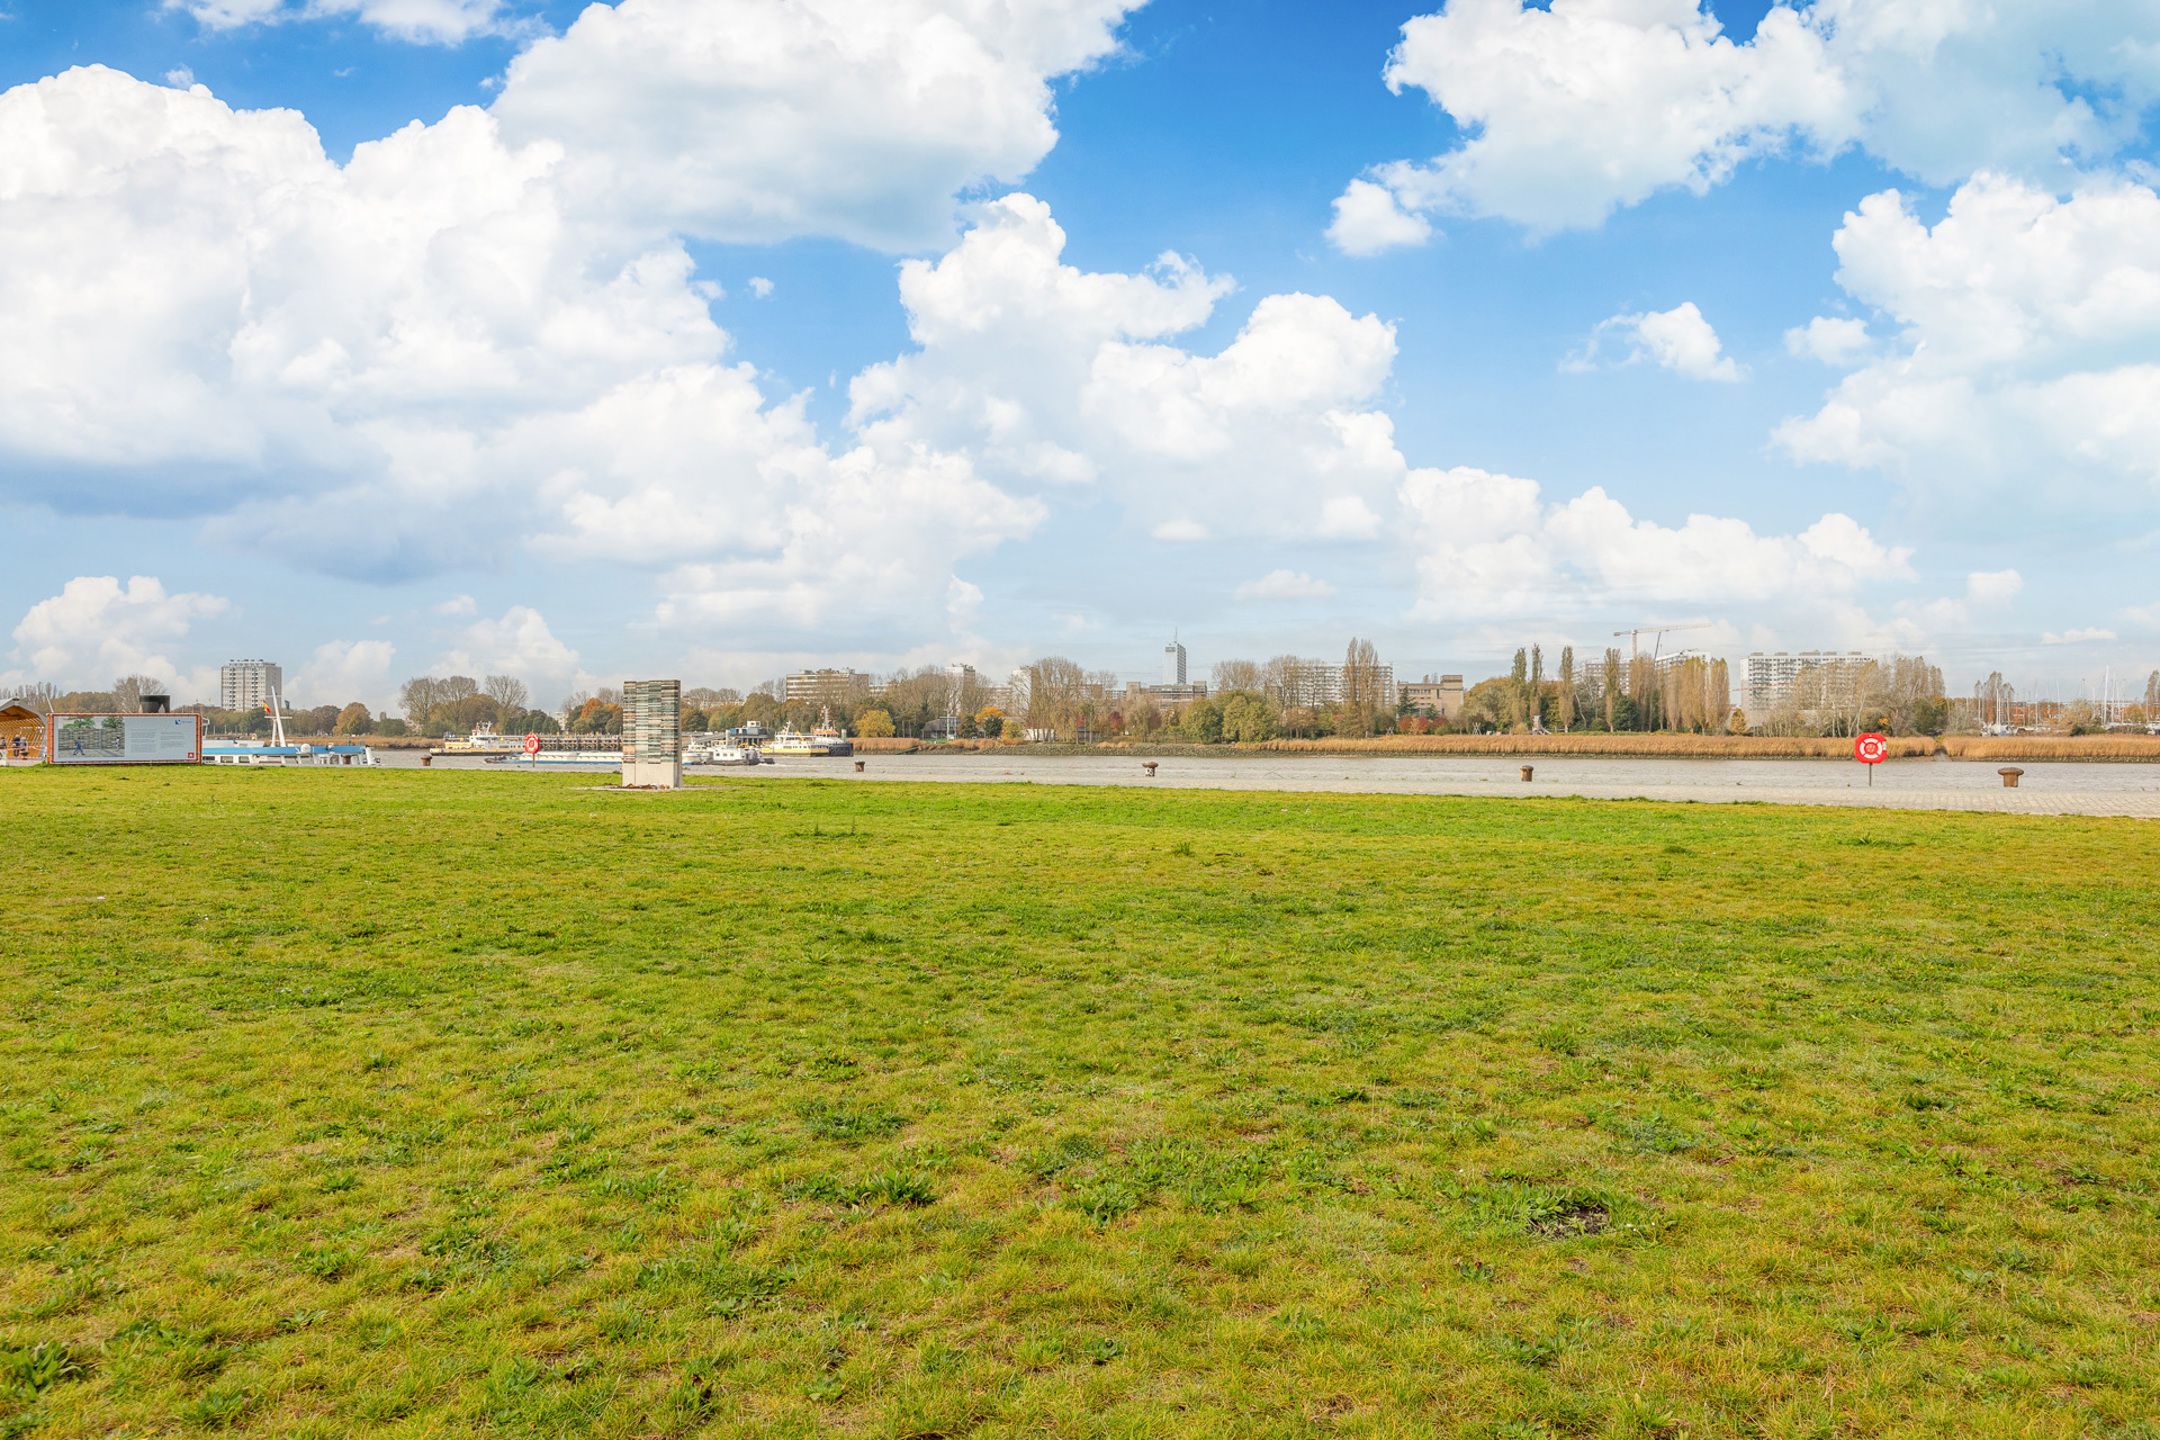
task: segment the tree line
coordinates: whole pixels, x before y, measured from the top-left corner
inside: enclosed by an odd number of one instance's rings
[[[867,676],[809,698],[786,699],[784,681],[764,682],[748,692],[700,686],[684,690],[682,724],[687,733],[811,727],[826,717],[862,737],[1139,739],[1241,744],[1280,738],[1537,730],[1850,736],[1867,731],[1922,735],[2034,722],[2012,686],[1996,671],[1966,696],[1947,697],[1940,668],[1915,655],[1802,669],[1783,704],[1751,725],[1735,704],[1727,661],[1690,655],[1663,661],[1610,648],[1585,664],[1566,646],[1550,666],[1541,645],[1519,647],[1508,672],[1475,683],[1455,717],[1390,698],[1387,673],[1370,641],[1352,637],[1340,665],[1285,653],[1266,661],[1228,660],[1213,665],[1205,698],[1165,696],[1053,654],[1021,668],[1013,687],[993,687],[972,672],[929,666],[897,673],[874,689]],[[523,680],[497,675],[412,676],[399,687],[397,711],[374,714],[359,700],[288,711],[285,729],[294,737],[464,736],[484,724],[503,734],[620,734],[623,700],[613,687],[572,693],[553,711],[536,708]],[[171,694],[167,682],[140,674],[118,677],[107,690],[62,690],[49,683],[27,684],[14,696],[41,712],[133,713],[147,694]],[[267,713],[194,703],[173,708],[203,715],[208,733],[262,735],[272,730]],[[2100,728],[2105,718],[2096,704],[2083,700],[2052,706],[2047,721],[2074,733]],[[2117,705],[2113,718],[2135,724],[2160,724],[2160,671],[2151,673],[2139,702]]]

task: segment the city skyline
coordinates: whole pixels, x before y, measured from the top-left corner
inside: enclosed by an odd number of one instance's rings
[[[1007,692],[1034,663],[1054,656],[1047,650],[1009,667],[979,673],[970,661],[931,662],[882,670],[816,661],[736,683],[708,676],[676,676],[687,689],[728,689],[739,695],[763,690],[790,703],[816,704],[857,692],[874,697],[892,680],[930,670],[966,678],[993,693]],[[1752,713],[1773,708],[1769,696],[1789,694],[1794,676],[1820,664],[1830,669],[1905,659],[1934,661],[1929,655],[1811,648],[1727,653],[1699,646],[1677,646],[1661,653],[1662,666],[1694,658],[1728,665],[1735,705]],[[2107,703],[2136,706],[2159,669],[2110,668],[2088,675],[2007,672],[1998,666],[1964,677],[1946,672],[1942,689],[1945,698],[1969,697],[1996,678],[2023,704]],[[182,690],[171,697],[178,706],[216,706],[228,710],[260,708],[254,695],[274,693],[291,709],[357,701],[379,715],[400,710],[398,692],[406,680],[455,673],[444,668],[394,678],[383,695],[288,691],[279,662],[257,658],[230,660],[214,669],[213,693],[193,696]],[[1106,692],[1145,691],[1170,705],[1220,691],[1216,667],[1288,659],[1323,670],[1341,667],[1333,654],[1291,652],[1217,656],[1195,662],[1182,652],[1176,661],[1190,673],[1191,685],[1169,679],[1170,653],[1187,649],[1174,637],[1157,668],[1082,667],[1101,677]],[[1377,658],[1389,691],[1432,691],[1442,679],[1458,681],[1467,689],[1509,673],[1513,651],[1485,662],[1438,665],[1398,664],[1384,651]],[[620,690],[633,676],[584,676],[558,699],[536,690],[531,703],[550,714],[598,690]],[[1623,676],[1630,650],[1624,644],[1608,646],[1573,645],[1578,672],[1596,673],[1609,649],[1621,656]],[[45,680],[0,691],[0,700],[34,692],[102,691],[107,685],[66,686]],[[1554,680],[1569,641],[1550,646],[1530,641],[1518,649],[1541,648],[1546,679]],[[1763,690],[1760,675],[1779,676],[1771,691]],[[504,671],[523,685],[527,677]],[[141,677],[171,683],[162,675]],[[246,690],[234,705],[237,686]]]
[[[385,702],[411,673],[517,673],[546,695],[658,673],[741,688],[807,663],[881,671],[961,660],[990,675],[1047,652],[1145,677],[1173,625],[1199,679],[1217,658],[1333,657],[1355,633],[1408,674],[1496,671],[1520,643],[1602,652],[1606,632],[1651,622],[1709,622],[1688,644],[1736,661],[1758,648],[1925,653],[1959,692],[1992,671],[2058,693],[2159,668],[2160,194],[2153,189],[2160,19],[2085,0],[2031,14],[1962,8],[1925,41],[1884,22],[1888,0],[1373,3],[1050,0],[1016,10],[958,0],[786,6],[767,1],[157,0],[111,6],[8,0],[0,26],[0,460],[0,690],[149,673],[205,698],[233,656],[275,656],[293,691]]]

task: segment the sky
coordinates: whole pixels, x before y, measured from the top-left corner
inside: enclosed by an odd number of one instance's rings
[[[1737,657],[1760,647],[1926,653],[1959,689],[1997,668],[2025,691],[2141,690],[2160,645],[2160,0],[1817,0],[1791,5],[1643,0],[687,0],[0,0],[0,685],[99,686],[141,672],[207,697],[226,658],[280,660],[293,703],[388,702],[414,673],[517,673],[543,698],[650,674],[742,687],[806,663],[880,670],[964,660],[994,675],[1046,652],[1148,678],[1174,632],[1194,662],[1338,653],[1366,635],[1401,675],[1502,670],[1517,644],[1600,650],[1632,626],[1692,625],[1664,641]]]

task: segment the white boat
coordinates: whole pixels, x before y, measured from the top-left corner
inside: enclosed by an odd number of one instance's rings
[[[438,750],[445,755],[473,754],[513,754],[522,752],[523,740],[521,736],[512,736],[498,733],[491,723],[483,722],[474,727],[467,737],[461,740],[447,734]]]
[[[360,744],[336,744],[288,743],[284,732],[281,697],[273,696],[264,707],[272,722],[272,735],[269,740],[239,739],[205,741],[200,763],[211,765],[271,767],[345,768],[379,766],[379,762],[371,748]]]
[[[848,756],[854,753],[852,742],[844,731],[832,725],[829,708],[824,711],[821,723],[806,734],[790,727],[784,728],[764,747],[769,754],[802,757]]]
[[[731,744],[724,741],[694,739],[685,744],[682,761],[686,766],[707,767],[754,767],[766,762],[756,747]]]
[[[372,767],[380,764],[370,747],[358,745],[276,745],[258,741],[237,740],[205,742],[200,763],[215,765],[304,767]]]

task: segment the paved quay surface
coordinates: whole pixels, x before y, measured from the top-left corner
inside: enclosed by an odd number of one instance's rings
[[[1522,783],[1519,757],[1354,757],[1289,755],[1162,758],[1151,780],[1138,756],[1021,756],[989,752],[953,755],[866,754],[861,775],[847,759],[783,759],[755,770],[690,770],[690,776],[832,778],[860,782],[1028,783],[1327,793],[1412,794],[1495,797],[1556,796],[1705,803],[1752,803],[2043,815],[2114,816],[2160,820],[2160,763],[2024,762],[2020,789],[2003,789],[1999,761],[1905,760],[1879,766],[1872,787],[1857,762],[1559,757],[1533,758],[1534,780]],[[381,752],[383,764],[417,768],[418,752]],[[437,760],[436,769],[495,769],[476,759]]]
[[[845,760],[794,760],[759,769],[757,775],[824,775],[854,780],[1113,785],[1304,792],[1524,797],[1549,796],[1707,803],[1755,803],[2046,815],[2110,816],[2160,819],[2160,764],[2026,762],[2019,789],[2005,789],[1998,774],[2003,762],[1905,761],[1881,765],[1871,787],[1858,763],[1833,761],[1636,760],[1565,757],[1533,760],[1534,779],[1524,784],[1514,757],[1347,758],[1307,756],[1161,759],[1151,780],[1136,757],[1010,757],[992,755],[868,755],[860,777]]]

